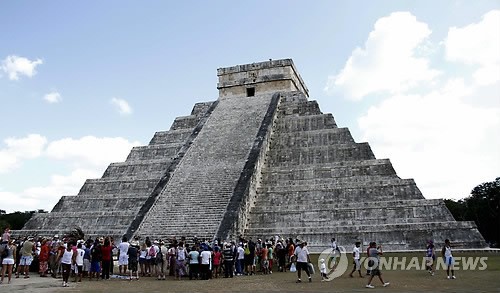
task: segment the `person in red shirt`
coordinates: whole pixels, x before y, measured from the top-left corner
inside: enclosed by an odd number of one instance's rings
[[[49,247],[47,239],[44,238],[41,243],[41,245],[39,257],[39,269],[40,277],[47,277],[48,267],[48,263],[50,251],[50,247]]]
[[[104,241],[104,245],[101,247],[102,257],[102,271],[101,278],[104,279],[109,279],[110,277],[110,268],[112,256],[112,248],[111,243],[108,237],[106,237]]]

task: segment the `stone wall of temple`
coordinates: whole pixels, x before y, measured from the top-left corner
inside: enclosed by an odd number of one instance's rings
[[[50,213],[36,214],[26,224],[19,234],[28,235],[52,236],[56,234],[62,234],[76,227],[81,227],[87,236],[111,236],[119,239],[127,233],[131,237],[134,222],[142,221],[144,210],[149,210],[148,203],[153,201],[158,195],[155,190],[161,190],[178,162],[190,145],[190,140],[197,135],[196,128],[208,113],[214,102],[195,104],[191,115],[176,118],[169,131],[157,132],[147,146],[134,147],[131,151],[125,162],[111,163],[100,179],[87,179],[77,196],[63,196]]]
[[[251,209],[247,228],[242,234],[254,238],[270,238],[275,236],[298,238],[308,242],[311,250],[320,251],[328,246],[332,237],[337,238],[337,243],[351,247],[355,241],[361,241],[365,247],[371,240],[381,244],[388,250],[400,250],[423,249],[428,239],[442,243],[446,237],[462,247],[486,247],[484,241],[472,222],[456,222],[442,200],[426,200],[412,179],[400,179],[388,159],[376,159],[368,143],[355,143],[347,128],[338,128],[332,115],[322,113],[317,103],[309,100],[300,92],[284,95],[278,111],[278,116],[271,139],[271,145],[261,174],[260,185],[256,190],[255,201]]]

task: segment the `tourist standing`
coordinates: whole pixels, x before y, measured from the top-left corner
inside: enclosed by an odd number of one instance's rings
[[[359,275],[359,277],[363,278],[361,271],[360,254],[360,248],[361,242],[357,241],[359,242],[355,242],[355,246],[353,248],[353,268],[349,276],[352,278],[355,271],[358,271]]]
[[[118,257],[119,267],[119,274],[122,275],[126,275],[127,273],[128,259],[128,255],[127,255],[130,244],[128,242],[128,238],[125,236],[122,237],[122,242],[121,242],[118,247],[118,251],[119,259]]]
[[[212,255],[208,248],[206,248],[201,252],[200,256],[201,260],[200,269],[201,279],[204,280],[208,280],[210,277],[210,273],[211,257]]]
[[[435,273],[434,267],[435,259],[436,259],[435,252],[435,248],[432,240],[429,240],[426,249],[426,268],[432,277]]]
[[[200,254],[195,246],[194,245],[188,255],[189,263],[189,278],[191,281],[194,277],[194,279],[198,279],[199,269],[199,260]]]
[[[147,247],[145,243],[143,243],[140,247],[139,256],[139,260],[140,272],[142,277],[145,277],[147,273],[146,268],[147,270],[146,266],[147,260],[146,261],[147,251]]]
[[[270,274],[272,274],[272,270],[274,261],[274,252],[273,245],[274,244],[270,243],[268,245],[267,243],[268,251],[268,269]]]
[[[57,260],[59,253],[59,248],[61,244],[60,239],[59,241],[59,237],[56,233],[56,235],[54,235],[51,242],[50,243],[49,264],[50,271],[53,278],[56,278],[59,270],[59,263]]]
[[[212,274],[214,278],[218,278],[219,272],[220,274],[220,269],[223,255],[218,246],[216,246],[214,247],[213,258],[213,265]]]
[[[223,252],[224,264],[224,278],[229,278],[227,277],[233,278],[234,270],[234,250],[231,245],[230,243],[227,243],[224,248]],[[215,260],[214,263],[215,265]]]
[[[236,269],[236,275],[239,276],[243,275],[244,259],[244,251],[243,244],[241,241],[239,246],[238,244],[237,250]]]
[[[100,264],[102,259],[102,254],[99,239],[96,238],[90,250],[91,261],[91,265],[89,277],[89,281],[90,279],[91,281],[94,276],[98,282],[99,278],[99,274],[101,270]]]
[[[91,245],[91,241],[89,238],[86,243],[84,249],[84,254],[83,267],[84,277],[88,277],[90,273],[91,263],[90,249]]]
[[[75,258],[74,262],[75,270],[75,283],[77,280],[77,276],[78,278],[78,282],[82,281],[83,272],[83,268],[85,251],[83,247],[81,242],[77,244],[77,248],[76,253],[74,256]]]
[[[445,244],[442,249],[442,255],[445,259],[445,262],[447,266],[447,279],[456,279],[453,268],[454,264],[454,259],[452,255],[452,253],[451,244],[449,239],[445,239]],[[450,269],[451,271],[451,277],[450,274]]]
[[[71,270],[71,266],[73,262],[74,258],[73,243],[69,242],[68,242],[66,246],[66,248],[59,257],[62,269],[62,273],[63,281],[62,286],[67,288],[68,284],[68,280],[70,275]]]
[[[160,239],[158,248],[159,250],[157,256],[157,272],[158,280],[164,280],[166,279],[167,265],[168,264],[167,259],[167,255],[168,251],[164,244],[165,243],[161,240]]]
[[[378,276],[379,279],[385,288],[387,286],[391,283],[387,282],[383,282],[382,274],[380,270],[380,257],[383,253],[382,251],[382,247],[380,246],[377,247],[375,242],[372,242],[372,244],[369,249],[369,261],[373,261],[373,265],[371,269],[370,277],[366,286],[366,288],[375,288],[371,283],[371,282],[374,277],[374,276]]]
[[[106,280],[110,278],[110,268],[112,257],[112,247],[110,241],[110,240],[107,236],[104,241],[104,245],[101,247],[102,261],[102,268],[101,277],[104,281],[105,278]]]
[[[298,246],[297,246],[295,250],[294,255],[296,258],[297,275],[298,277],[297,283],[303,282],[301,280],[301,271],[304,270],[308,276],[309,282],[312,282],[311,273],[310,275],[309,268],[310,258],[308,248],[307,250],[306,242],[300,242]]]
[[[286,272],[286,259],[287,253],[286,249],[283,244],[283,241],[281,240],[280,239],[276,245],[276,254],[278,261],[278,271],[281,272]]]
[[[187,256],[187,254],[183,241],[179,242],[179,246],[177,247],[176,272],[178,279],[181,280],[182,276],[186,275],[186,268],[185,264]]]
[[[0,284],[3,283],[4,278],[6,271],[8,275],[8,283],[10,284],[11,282],[12,272],[16,257],[16,245],[15,245],[13,240],[9,240],[5,248],[7,252],[6,256],[2,259],[2,266]]]
[[[23,272],[24,274],[24,278],[29,278],[29,268],[33,260],[33,254],[35,253],[35,249],[36,249],[33,241],[33,237],[28,237],[28,238],[23,244],[20,251],[21,257],[21,258],[16,274],[16,278],[19,278],[19,274]]]
[[[175,272],[176,254],[176,246],[172,243],[168,246],[170,246],[168,250],[168,258],[167,256],[168,262],[169,272],[169,276],[175,276]]]
[[[128,268],[130,272],[130,276],[129,280],[131,281],[134,274],[135,274],[136,281],[137,280],[139,280],[138,265],[139,254],[139,250],[140,246],[138,241],[134,241],[130,243],[127,253],[128,257]]]
[[[43,238],[41,244],[39,258],[39,271],[40,277],[47,277],[48,267],[48,262],[50,254],[50,248],[47,239]]]

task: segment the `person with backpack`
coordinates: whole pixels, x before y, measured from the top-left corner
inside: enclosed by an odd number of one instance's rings
[[[14,264],[16,257],[16,245],[15,245],[13,240],[11,238],[4,249],[4,255],[2,255],[2,266],[0,284],[2,284],[4,279],[4,278],[6,271],[8,275],[8,283],[10,284],[11,282],[12,272]]]
[[[158,246],[160,241],[154,240],[152,244],[148,249],[149,262],[151,275],[156,276],[158,276],[158,266],[159,258],[158,260],[159,248]],[[160,257],[161,259],[161,254]]]
[[[157,270],[158,281],[159,280],[165,280],[166,278],[167,264],[168,264],[167,259],[166,260],[168,251],[166,247],[164,246],[164,242],[161,240],[159,241],[158,252],[156,256]]]

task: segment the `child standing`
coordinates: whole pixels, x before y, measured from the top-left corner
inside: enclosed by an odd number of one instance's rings
[[[325,281],[327,278],[326,266],[325,261],[324,259],[320,259],[320,270],[322,281]]]

